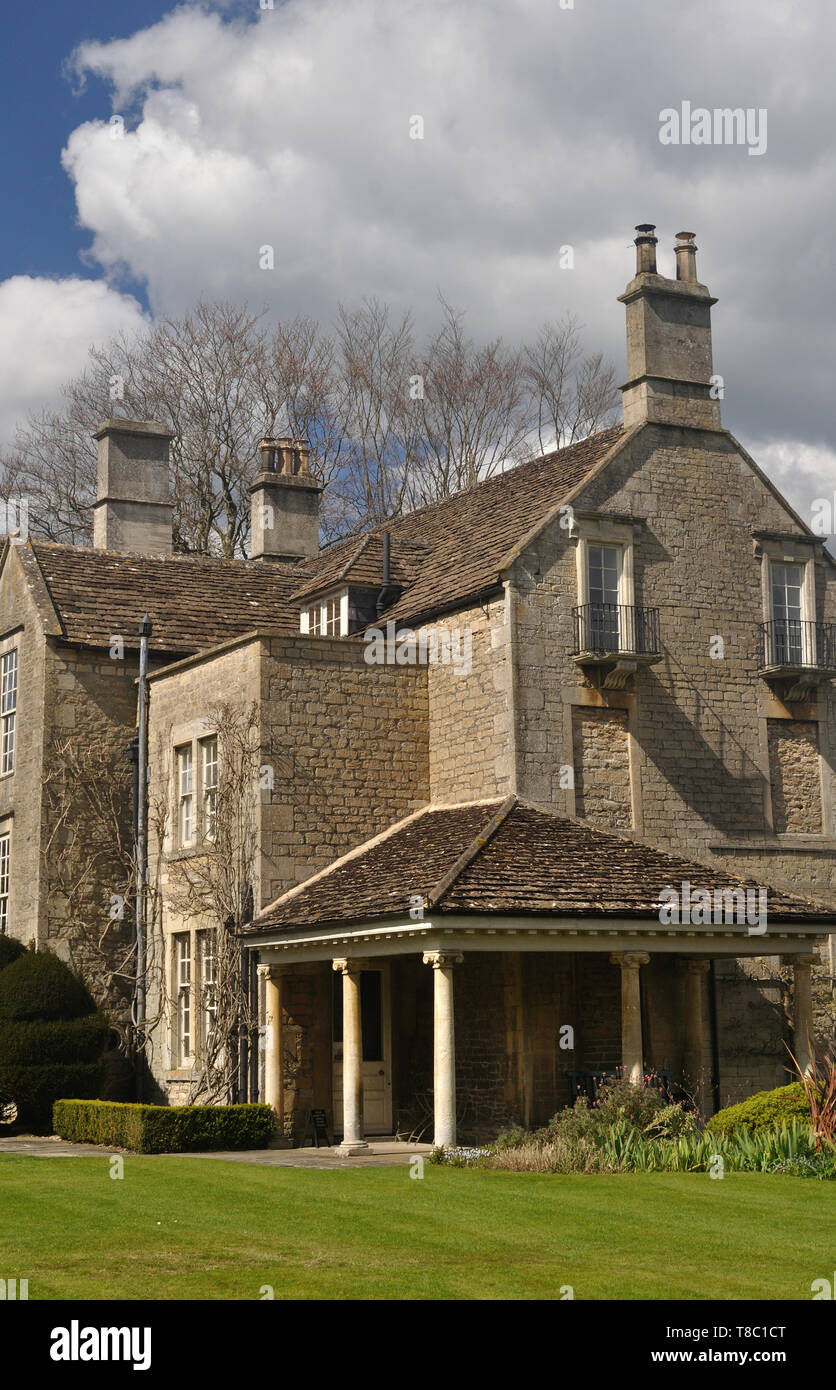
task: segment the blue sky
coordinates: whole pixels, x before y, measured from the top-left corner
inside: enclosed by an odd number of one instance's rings
[[[154,316],[183,313],[201,298],[244,301],[279,318],[302,312],[330,324],[338,306],[374,296],[415,313],[419,332],[432,324],[439,291],[460,310],[477,339],[533,337],[544,319],[572,311],[585,326],[586,343],[624,367],[624,318],[616,299],[633,272],[633,225],[656,222],[661,273],[672,274],[674,235],[684,227],[697,233],[699,275],[719,299],[714,314],[715,369],[725,377],[724,420],[808,518],[815,498],[836,490],[836,395],[833,391],[836,163],[833,56],[836,22],[832,1],[704,0],[697,11],[662,0],[575,0],[570,10],[552,0],[311,0],[217,0],[192,4],[45,1],[6,8],[0,66],[0,175],[4,196],[0,228],[0,448],[26,413],[58,400],[61,382],[84,367],[90,343],[140,329]],[[768,111],[768,148],[755,158],[742,147],[662,144],[659,112],[683,102]],[[107,123],[113,109],[126,115],[125,140],[113,142]],[[275,247],[275,269],[265,276],[257,255],[264,243]],[[574,246],[574,271],[560,273],[559,250]],[[422,141],[408,135],[415,113],[426,122]]]
[[[0,47],[0,85],[6,117],[0,124],[0,177],[6,193],[0,227],[0,279],[19,274],[97,276],[98,268],[85,266],[81,258],[91,238],[88,231],[77,226],[73,185],[61,166],[60,154],[70,131],[82,122],[110,115],[110,97],[105,83],[92,78],[82,86],[67,70],[69,57],[83,40],[125,37],[159,19],[173,7],[164,0],[120,0],[85,0],[83,5],[63,4],[56,0],[40,0],[36,3],[5,7],[3,22],[3,43]],[[144,285],[135,281],[132,288],[144,298]]]

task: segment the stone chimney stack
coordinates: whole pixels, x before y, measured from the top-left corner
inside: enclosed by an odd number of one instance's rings
[[[97,501],[94,505],[94,547],[118,552],[163,555],[172,553],[172,505],[170,500],[169,445],[173,436],[167,428],[154,422],[112,418],[102,422],[93,437],[98,441]]]
[[[655,227],[651,223],[636,226],[637,273],[618,300],[626,305],[627,327],[627,380],[622,389],[625,427],[645,422],[721,430],[720,401],[713,374],[710,310],[716,300],[697,279],[695,233],[678,232],[675,249],[676,279],[668,279],[657,272]]]
[[[288,437],[264,438],[259,445],[261,471],[250,489],[251,503],[251,559],[291,561],[316,557],[319,550],[319,507],[322,489],[309,472],[310,449],[306,440]]]

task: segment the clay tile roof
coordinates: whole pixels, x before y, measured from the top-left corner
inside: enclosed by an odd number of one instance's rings
[[[377,549],[354,537],[327,548],[311,566],[314,581],[296,595],[314,593],[345,578],[354,565],[351,581],[360,584],[361,560],[371,575],[379,576],[380,535],[389,529],[393,569],[399,565],[400,579],[393,572],[393,582],[408,585],[401,598],[382,616],[400,621],[414,620],[496,586],[500,566],[510,550],[578,485],[616,444],[624,430],[616,425],[568,447],[523,463],[462,493],[389,522],[372,533]]]
[[[637,841],[601,831],[582,822],[544,812],[510,797],[506,801],[425,808],[272,903],[255,919],[254,933],[332,923],[342,925],[408,914],[413,896],[420,895],[433,918],[439,914],[500,914],[600,918],[625,917],[659,921],[659,893],[688,881],[694,889],[757,889],[766,885],[744,880],[716,867],[666,854]],[[768,922],[820,922],[836,925],[836,911],[767,887]],[[688,931],[702,930],[688,923]]]
[[[181,556],[142,556],[37,541],[30,544],[67,639],[93,646],[109,646],[114,635],[122,635],[129,650],[136,642],[138,624],[147,611],[153,622],[151,649],[169,654],[188,655],[256,629],[290,635],[299,632],[299,608],[290,599],[306,569],[291,564]]]

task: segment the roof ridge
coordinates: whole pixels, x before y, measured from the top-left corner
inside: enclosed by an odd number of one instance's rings
[[[382,831],[342,854],[314,874],[288,889],[258,910],[254,918],[254,924],[261,917],[279,905],[291,900],[324,877],[336,871],[344,864],[366,853],[372,847],[382,842],[401,830],[408,824],[435,809],[439,809],[430,802],[392,823]]]
[[[623,432],[625,428],[622,422],[606,427],[560,448],[525,459],[500,473],[496,473],[477,482],[473,487],[464,488],[448,497],[439,499],[391,520],[370,534],[377,534],[390,526],[403,523],[438,508],[446,507],[465,496],[475,494],[482,488],[500,481],[520,471],[551,460],[556,460],[570,452],[587,444],[592,440],[602,435],[612,432]]]
[[[504,799],[496,811],[480,832],[460,855],[451,867],[434,886],[425,897],[425,907],[429,910],[438,905],[441,899],[460,875],[484,849],[518,803],[517,795],[513,793]]]

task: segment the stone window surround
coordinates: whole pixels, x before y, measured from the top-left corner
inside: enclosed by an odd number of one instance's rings
[[[347,586],[327,592],[303,608],[300,615],[300,632],[307,635],[327,637],[343,637],[348,635],[349,619],[349,590]],[[339,633],[330,635],[326,630],[326,619],[328,602],[339,600]],[[315,609],[320,609],[321,632],[313,633],[310,628],[311,615]]]
[[[813,548],[817,543],[815,538],[766,536],[761,534],[756,539],[756,556],[761,559],[762,600],[763,604],[763,621],[773,621],[771,570],[772,565],[788,563],[801,565],[804,570],[802,597],[802,620],[812,622],[816,621],[816,589],[815,566],[816,556]]]
[[[195,1067],[200,1060],[208,1015],[203,998],[203,976],[207,934],[214,929],[206,926],[194,926],[175,930],[170,933],[170,975],[172,1004],[169,1032],[169,1053],[170,1065],[166,1072],[166,1081],[190,1080]],[[188,990],[190,1018],[190,1053],[187,1059],[181,1059],[180,1018],[179,1000],[181,992],[179,977],[179,941],[186,937],[189,941],[189,959],[190,965]]]
[[[164,853],[169,858],[199,853],[203,839],[202,831],[204,822],[203,773],[202,744],[208,739],[217,736],[217,730],[209,719],[202,718],[186,724],[173,726],[170,731],[169,744],[171,750],[173,771],[172,782],[171,829],[165,838]],[[192,751],[192,787],[193,809],[192,813],[193,837],[186,845],[180,842],[179,808],[179,780],[178,751],[189,745]]]
[[[828,723],[821,710],[818,700],[787,706],[772,693],[762,692],[759,699],[758,717],[759,765],[763,777],[765,818],[770,839],[764,842],[763,836],[744,841],[735,840],[734,847],[748,848],[767,845],[770,849],[792,850],[797,847],[800,851],[836,843],[836,813],[832,796],[831,753],[828,740]],[[812,836],[807,832],[775,834],[769,756],[768,730],[769,721],[780,719],[816,723],[818,728],[822,824],[820,835]]]
[[[17,649],[18,656],[17,671],[17,687],[15,709],[15,754],[17,750],[17,740],[19,732],[19,722],[17,717],[19,713],[20,689],[21,641],[23,633],[22,625],[15,628],[0,640],[0,658]],[[14,756],[13,754],[12,767],[4,772],[0,772],[0,780],[14,775]]]
[[[622,554],[619,582],[619,604],[627,606],[635,605],[634,561],[634,535],[637,524],[631,519],[616,518],[596,514],[574,513],[569,534],[576,544],[578,603],[581,607],[589,603],[589,583],[588,550],[589,544],[605,544],[620,547]]]
[[[643,820],[641,770],[641,748],[636,736],[636,697],[633,692],[615,691],[602,692],[583,686],[564,687],[561,693],[564,707],[563,741],[566,748],[573,749],[573,710],[578,707],[620,710],[627,714],[627,738],[632,819],[632,829],[626,835],[643,835]],[[575,787],[566,790],[568,801],[566,815],[576,817]]]

